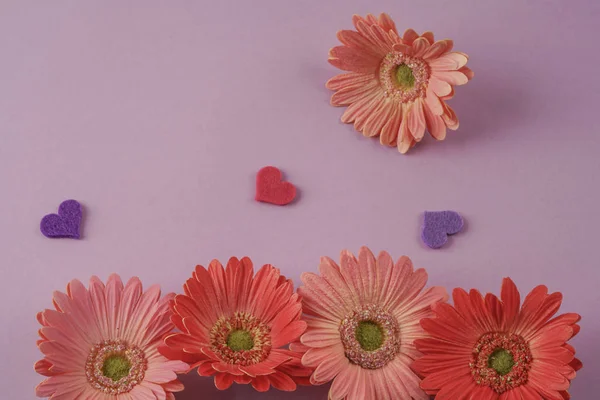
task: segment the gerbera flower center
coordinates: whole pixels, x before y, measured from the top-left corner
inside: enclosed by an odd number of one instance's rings
[[[247,313],[239,312],[232,316],[226,317],[221,317],[214,325],[210,333],[210,342],[212,346],[212,350],[226,363],[242,365],[252,365],[263,361],[270,354],[271,348],[271,343],[270,328],[255,317]]]
[[[396,69],[396,80],[399,86],[407,90],[413,88],[415,83],[415,79],[411,68],[405,64],[400,64]]]
[[[483,385],[491,387],[496,393],[502,393],[526,383],[528,379],[528,372],[531,368],[532,358],[531,352],[528,344],[520,335],[494,332],[483,335],[476,344],[472,356],[472,361],[470,365],[473,378],[478,385]]]
[[[234,351],[251,350],[254,346],[254,342],[252,336],[249,331],[241,330],[235,330],[230,333],[227,339],[227,343],[228,347]]]
[[[129,345],[126,342],[119,340],[113,341],[104,341],[94,346],[91,350],[86,362],[86,367],[85,371],[87,379],[91,386],[105,393],[115,395],[131,391],[136,385],[143,381],[147,366],[147,361],[142,350],[135,346]]]
[[[127,357],[122,354],[114,354],[105,359],[102,369],[102,373],[107,377],[112,379],[113,381],[117,381],[124,377],[128,375],[131,368],[131,364],[127,358]]]
[[[379,79],[384,91],[384,95],[398,100],[403,103],[411,102],[420,97],[425,97],[426,90],[429,77],[429,68],[425,61],[419,58],[408,56],[400,52],[391,52],[384,57],[380,66],[379,73]]]
[[[514,360],[512,354],[508,351],[501,348],[496,350],[489,356],[488,361],[488,367],[492,368],[500,375],[505,375],[509,373],[512,369],[514,365]]]
[[[400,343],[399,335],[400,330],[396,321],[391,315],[374,305],[370,305],[355,311],[341,321],[339,330],[346,357],[353,363],[367,369],[377,369],[383,367],[392,360],[399,351]]]
[[[372,321],[360,321],[357,326],[355,335],[358,342],[363,350],[368,351],[373,351],[378,349],[382,346],[384,339],[384,333],[380,326],[376,323]]]

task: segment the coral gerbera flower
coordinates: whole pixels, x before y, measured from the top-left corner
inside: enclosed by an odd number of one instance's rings
[[[187,371],[188,365],[180,361],[169,361],[157,351],[164,335],[174,329],[170,319],[169,302],[173,295],[162,296],[158,286],[153,286],[144,292],[139,278],[131,278],[124,287],[119,275],[114,274],[109,277],[106,287],[97,277],[92,277],[88,289],[78,280],[71,281],[67,286],[66,294],[57,291],[53,295],[54,310],[47,309],[36,316],[42,326],[38,345],[45,357],[36,363],[35,370],[48,378],[39,384],[36,390],[37,396],[58,399],[130,400],[135,399],[176,399],[172,393],[183,390],[183,385],[177,380],[176,373]]]
[[[454,43],[448,39],[436,41],[432,32],[426,32],[420,35],[410,28],[400,37],[394,23],[387,14],[381,14],[379,20],[370,14],[364,18],[354,14],[353,21],[356,30],[342,30],[336,35],[343,45],[332,48],[329,54],[329,62],[340,69],[351,72],[336,76],[328,81],[326,87],[337,92],[330,98],[333,106],[349,106],[340,119],[345,123],[354,123],[355,128],[366,136],[372,137],[379,136],[381,144],[392,146],[396,145],[401,153],[406,153],[414,144],[422,139],[426,128],[435,139],[444,140],[447,128],[454,130],[458,128],[458,119],[452,109],[444,102],[454,96],[454,86],[465,84],[473,77],[473,73],[466,65],[468,58],[465,53],[451,52]]]
[[[166,347],[161,347],[161,352],[169,358],[182,359],[198,368],[198,375],[213,376],[216,387],[222,390],[231,386],[233,382],[252,385],[257,391],[267,391],[271,385],[279,390],[294,391],[297,383],[307,383],[311,371],[300,364],[301,354],[284,348],[290,343],[297,340],[306,329],[306,322],[301,320],[302,306],[298,295],[294,293],[292,281],[285,278],[278,269],[270,265],[264,265],[253,278],[253,266],[250,258],[231,258],[225,270],[218,260],[213,260],[207,269],[199,265],[184,286],[185,295],[176,295],[173,304],[173,322],[182,331],[165,337]]]
[[[306,352],[302,359],[303,364],[316,369],[309,380],[316,386],[333,380],[329,395],[332,400],[346,399],[351,400],[377,399],[382,400],[420,399],[425,400],[430,398],[419,387],[420,380],[410,368],[411,363],[419,354],[414,345],[414,340],[427,336],[418,321],[423,317],[432,316],[431,305],[447,298],[445,288],[435,287],[422,291],[427,281],[427,273],[422,268],[415,271],[409,258],[401,257],[395,265],[388,253],[382,251],[376,259],[369,249],[362,247],[357,260],[349,251],[342,252],[340,266],[325,256],[320,263],[320,275],[305,272],[302,276],[303,285],[299,288],[304,304],[304,318],[308,325],[307,331],[300,339]]]
[[[582,364],[575,356],[575,349],[566,342],[579,332],[580,315],[571,313],[552,318],[559,309],[562,299],[561,293],[548,294],[546,286],[538,286],[527,296],[520,308],[520,295],[512,280],[505,278],[502,284],[500,301],[494,294],[488,294],[484,297],[474,288],[468,293],[460,288],[453,291],[454,306],[447,304],[439,304],[432,307],[437,317],[423,319],[421,325],[432,337],[416,341],[417,348],[425,355],[413,364],[413,369],[424,377],[421,386],[427,393],[435,395],[438,400],[470,399],[483,400],[565,400],[571,398],[567,391],[571,381]]]

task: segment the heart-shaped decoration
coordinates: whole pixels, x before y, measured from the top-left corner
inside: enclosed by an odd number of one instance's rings
[[[256,194],[255,199],[261,202],[265,202],[277,205],[286,205],[293,201],[296,195],[296,189],[293,184],[282,180],[282,172],[277,168],[270,165],[259,170],[256,180]]]
[[[424,217],[424,221],[422,233],[422,240],[430,247],[436,249],[442,247],[448,240],[448,235],[456,234],[462,230],[464,222],[461,216],[456,211],[442,211],[438,212],[425,212]]]
[[[53,238],[71,238],[80,239],[80,225],[82,218],[82,208],[80,203],[75,200],[66,200],[59,205],[58,214],[49,214],[43,217],[40,224],[40,230],[46,237]]]

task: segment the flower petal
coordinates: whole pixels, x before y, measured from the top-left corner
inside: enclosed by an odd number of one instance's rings
[[[424,107],[424,111],[426,122],[427,128],[431,135],[437,140],[444,140],[446,136],[446,125],[443,120],[441,116],[433,114],[427,103]]]
[[[417,142],[423,138],[426,126],[422,103],[420,98],[417,98],[409,110],[408,115],[408,126],[412,136]]]
[[[374,73],[377,69],[381,60],[374,56],[359,52],[358,51],[345,46],[336,46],[329,51],[329,62],[334,66],[340,69],[360,73]]]

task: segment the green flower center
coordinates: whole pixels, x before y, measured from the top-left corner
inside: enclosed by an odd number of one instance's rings
[[[234,351],[249,350],[253,349],[254,345],[254,341],[252,335],[248,331],[244,330],[233,330],[228,336],[226,342],[228,347]]]
[[[102,368],[102,372],[104,376],[109,378],[116,382],[125,377],[128,376],[131,368],[131,364],[128,359],[128,358],[123,355],[119,354],[113,354],[105,359]]]
[[[409,90],[413,88],[415,84],[415,78],[413,72],[411,68],[405,64],[401,64],[396,68],[395,77],[398,85],[401,89],[405,90]]]
[[[360,321],[357,326],[355,333],[357,342],[358,342],[363,350],[368,351],[374,351],[378,349],[383,345],[384,339],[384,333],[380,325],[374,322],[370,321]]]
[[[512,354],[508,351],[502,348],[498,348],[489,356],[488,361],[488,366],[496,371],[499,375],[503,376],[509,373],[512,369],[514,365],[514,360]]]

